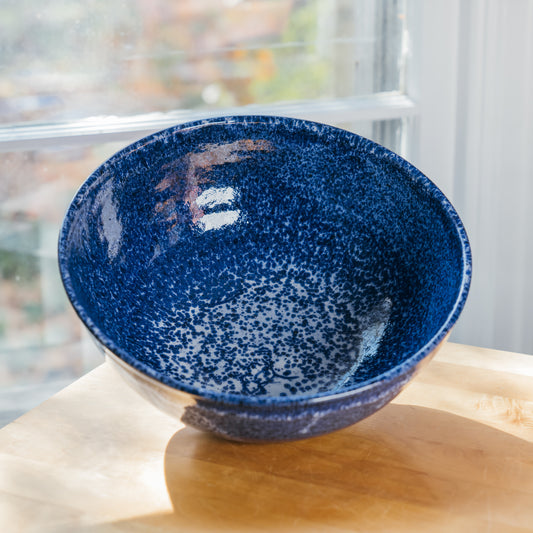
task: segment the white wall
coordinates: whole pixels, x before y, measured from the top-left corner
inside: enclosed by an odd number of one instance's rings
[[[472,0],[461,2],[437,0],[423,3],[421,31],[427,35],[420,41],[427,45],[419,54],[417,65],[422,70],[413,76],[415,95],[419,94],[421,115],[419,152],[414,155],[415,163],[449,195],[463,219],[471,240],[474,264],[472,288],[467,305],[453,333],[452,340],[488,347],[533,353],[533,0]]]

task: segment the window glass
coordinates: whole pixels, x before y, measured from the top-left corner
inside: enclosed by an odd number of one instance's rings
[[[4,0],[0,5],[0,60],[2,71],[0,86],[0,123],[67,120],[100,115],[125,115],[178,109],[217,108],[292,100],[332,98],[368,94],[381,91],[401,90],[403,66],[404,2],[387,0],[183,0],[175,3],[164,0]]]
[[[3,200],[0,207],[0,387],[18,386],[73,379],[102,361],[101,357],[95,357],[96,350],[85,342],[86,335],[79,320],[68,303],[60,280],[57,262],[57,240],[59,228],[68,204],[83,180],[90,172],[120,146],[114,144],[75,148],[6,153],[0,161],[0,182],[3,186]]]

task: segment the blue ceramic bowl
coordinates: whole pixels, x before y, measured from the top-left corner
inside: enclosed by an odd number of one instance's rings
[[[470,281],[471,259],[467,237],[458,215],[438,188],[408,162],[384,148],[354,134],[325,125],[288,118],[243,116],[212,119],[181,125],[144,138],[114,155],[91,175],[78,192],[67,213],[59,240],[59,262],[65,289],[75,310],[110,360],[140,393],[187,424],[234,440],[271,441],[303,438],[328,432],[356,423],[390,401],[443,341],[463,309]]]

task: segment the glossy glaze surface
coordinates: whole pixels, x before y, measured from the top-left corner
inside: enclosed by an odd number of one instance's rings
[[[404,160],[370,141],[335,128],[297,120],[271,117],[229,117],[180,126],[148,137],[118,153],[95,172],[82,187],[67,214],[60,239],[59,256],[65,288],[77,312],[103,347],[141,373],[206,403],[208,412],[221,401],[227,409],[268,406],[270,412],[343,399],[362,389],[370,406],[397,392],[422,360],[440,343],[457,318],[467,294],[470,277],[470,254],[464,230],[453,208],[435,186]]]

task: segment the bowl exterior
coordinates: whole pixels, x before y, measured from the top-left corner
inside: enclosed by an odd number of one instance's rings
[[[130,386],[156,407],[187,425],[226,439],[244,442],[278,442],[305,439],[345,428],[371,415],[386,405],[399,394],[421,367],[431,360],[443,343],[439,345],[413,368],[390,379],[376,382],[369,386],[333,397],[305,403],[284,404],[242,405],[224,403],[197,397],[193,395],[170,387],[144,374],[128,364],[97,342],[99,346],[105,354],[107,360]]]

